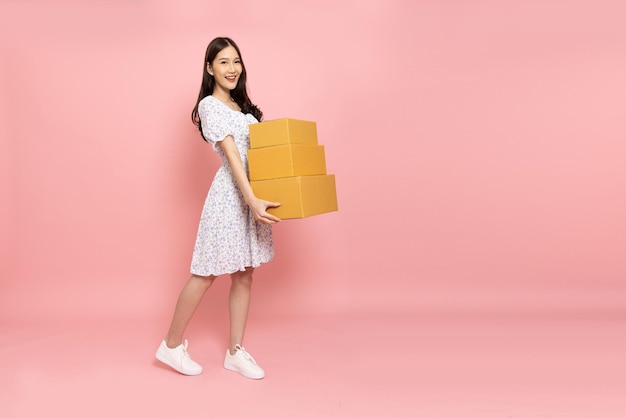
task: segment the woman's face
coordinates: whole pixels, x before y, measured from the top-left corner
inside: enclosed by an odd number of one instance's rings
[[[218,53],[212,63],[207,64],[207,70],[215,79],[215,89],[219,89],[226,93],[230,94],[230,91],[236,87],[242,71],[242,65],[241,60],[235,48],[229,45]]]

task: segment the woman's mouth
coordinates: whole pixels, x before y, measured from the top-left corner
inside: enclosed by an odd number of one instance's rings
[[[235,82],[237,79],[237,77],[235,76],[226,76],[225,78],[230,82]]]

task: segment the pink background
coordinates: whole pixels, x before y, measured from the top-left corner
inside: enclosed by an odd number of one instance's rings
[[[429,312],[585,315],[623,315],[626,298],[626,163],[626,4],[618,1],[270,1],[211,2],[207,1],[4,1],[0,3],[1,100],[0,105],[0,223],[0,318],[6,332],[19,324],[82,318],[137,319],[162,336],[179,290],[186,279],[201,207],[219,160],[189,120],[198,91],[205,46],[215,36],[230,36],[239,44],[248,70],[250,95],[270,119],[286,117],[317,121],[319,142],[325,146],[328,171],[336,175],[340,211],[275,226],[276,259],[257,271],[252,314],[261,328],[276,318],[316,315],[380,317],[398,315],[408,322],[401,339],[417,338],[411,320]],[[222,279],[199,314],[226,317],[226,280]]]

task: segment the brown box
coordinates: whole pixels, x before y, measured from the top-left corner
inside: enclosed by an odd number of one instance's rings
[[[250,147],[251,149],[284,144],[300,144],[317,145],[317,136],[316,123],[312,122],[288,118],[283,118],[249,125],[250,141]]]
[[[286,144],[281,145],[252,149],[248,151],[249,172],[251,181],[296,176],[321,175],[326,173],[326,169],[324,149],[323,145]]]
[[[280,207],[268,209],[268,212],[282,219],[301,218],[338,210],[335,180],[335,175],[313,175],[311,176],[301,176],[289,177],[267,180],[251,181],[252,188],[256,196],[265,200],[282,203]]]

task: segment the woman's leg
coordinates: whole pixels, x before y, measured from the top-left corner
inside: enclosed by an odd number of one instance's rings
[[[169,348],[175,348],[181,344],[183,340],[183,334],[188,324],[200,303],[203,296],[215,280],[215,276],[207,276],[207,277],[192,275],[180,293],[170,327],[165,340],[166,344]]]
[[[244,271],[241,271],[231,274],[231,285],[229,299],[230,327],[230,332],[229,351],[231,355],[235,353],[235,345],[242,345],[248,313],[251,293],[251,288],[254,268],[248,268]]]
[[[263,369],[259,366],[251,355],[241,346],[246,325],[250,299],[253,272],[253,268],[248,268],[244,271],[231,274],[232,281],[231,285],[229,302],[230,322],[230,339],[229,346],[224,361],[224,367],[229,370],[237,372],[248,378],[255,379],[262,379],[265,375]]]

